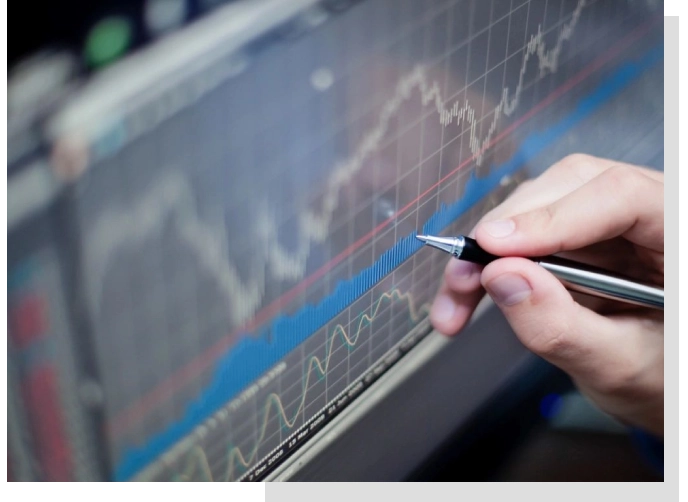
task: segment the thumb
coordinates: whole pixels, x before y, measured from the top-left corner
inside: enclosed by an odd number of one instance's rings
[[[480,282],[502,311],[521,342],[530,350],[565,371],[576,380],[604,392],[612,392],[634,380],[639,347],[646,344],[640,327],[619,326],[612,319],[606,318],[578,304],[560,282],[550,273],[535,263],[523,258],[504,258],[495,261],[485,267]]]

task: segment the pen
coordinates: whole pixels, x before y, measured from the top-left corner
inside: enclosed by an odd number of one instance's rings
[[[655,286],[643,284],[599,268],[567,259],[554,256],[528,258],[543,267],[557,277],[567,289],[590,295],[663,310],[664,304],[664,289]],[[415,236],[427,245],[444,251],[459,259],[482,265],[486,265],[491,262],[502,257],[493,255],[482,249],[474,239],[465,236],[451,237],[443,237],[424,235]]]

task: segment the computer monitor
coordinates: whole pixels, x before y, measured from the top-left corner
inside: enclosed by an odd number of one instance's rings
[[[57,80],[71,68],[69,57],[18,69],[10,83],[8,194],[8,459],[11,479],[72,480],[404,480],[507,382],[534,362],[489,302],[481,304],[470,327],[452,341],[432,332],[427,314],[448,257],[421,247],[415,233],[463,234],[525,179],[536,175],[567,154],[583,152],[663,169],[662,5],[649,1],[432,0],[296,1],[263,0],[222,5],[110,62],[127,28],[160,26],[120,15],[105,19],[106,33],[83,50],[90,70],[62,80],[61,92],[32,120],[25,94],[42,70]]]

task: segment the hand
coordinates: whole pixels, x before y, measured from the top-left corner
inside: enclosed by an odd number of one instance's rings
[[[502,311],[518,337],[527,348],[568,373],[579,388],[603,410],[624,422],[663,437],[663,326],[663,312],[571,293],[550,273],[527,259],[510,257],[494,261],[481,271],[473,264],[451,259],[446,268],[443,282],[429,315],[436,330],[447,335],[454,335],[465,326],[486,290]],[[664,285],[664,224],[663,173],[584,155],[571,155],[556,164],[538,178],[521,185],[510,198],[485,216],[471,234],[487,252],[500,256],[541,256],[555,253],[621,273],[641,281]]]

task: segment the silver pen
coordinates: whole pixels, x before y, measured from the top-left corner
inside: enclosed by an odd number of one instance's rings
[[[562,282],[567,289],[590,295],[663,310],[664,304],[664,290],[656,286],[640,283],[593,266],[554,256],[529,258],[550,272]],[[424,235],[415,236],[427,245],[441,250],[459,259],[481,265],[485,265],[501,257],[493,255],[482,249],[475,240],[465,236],[451,237],[443,237]]]

